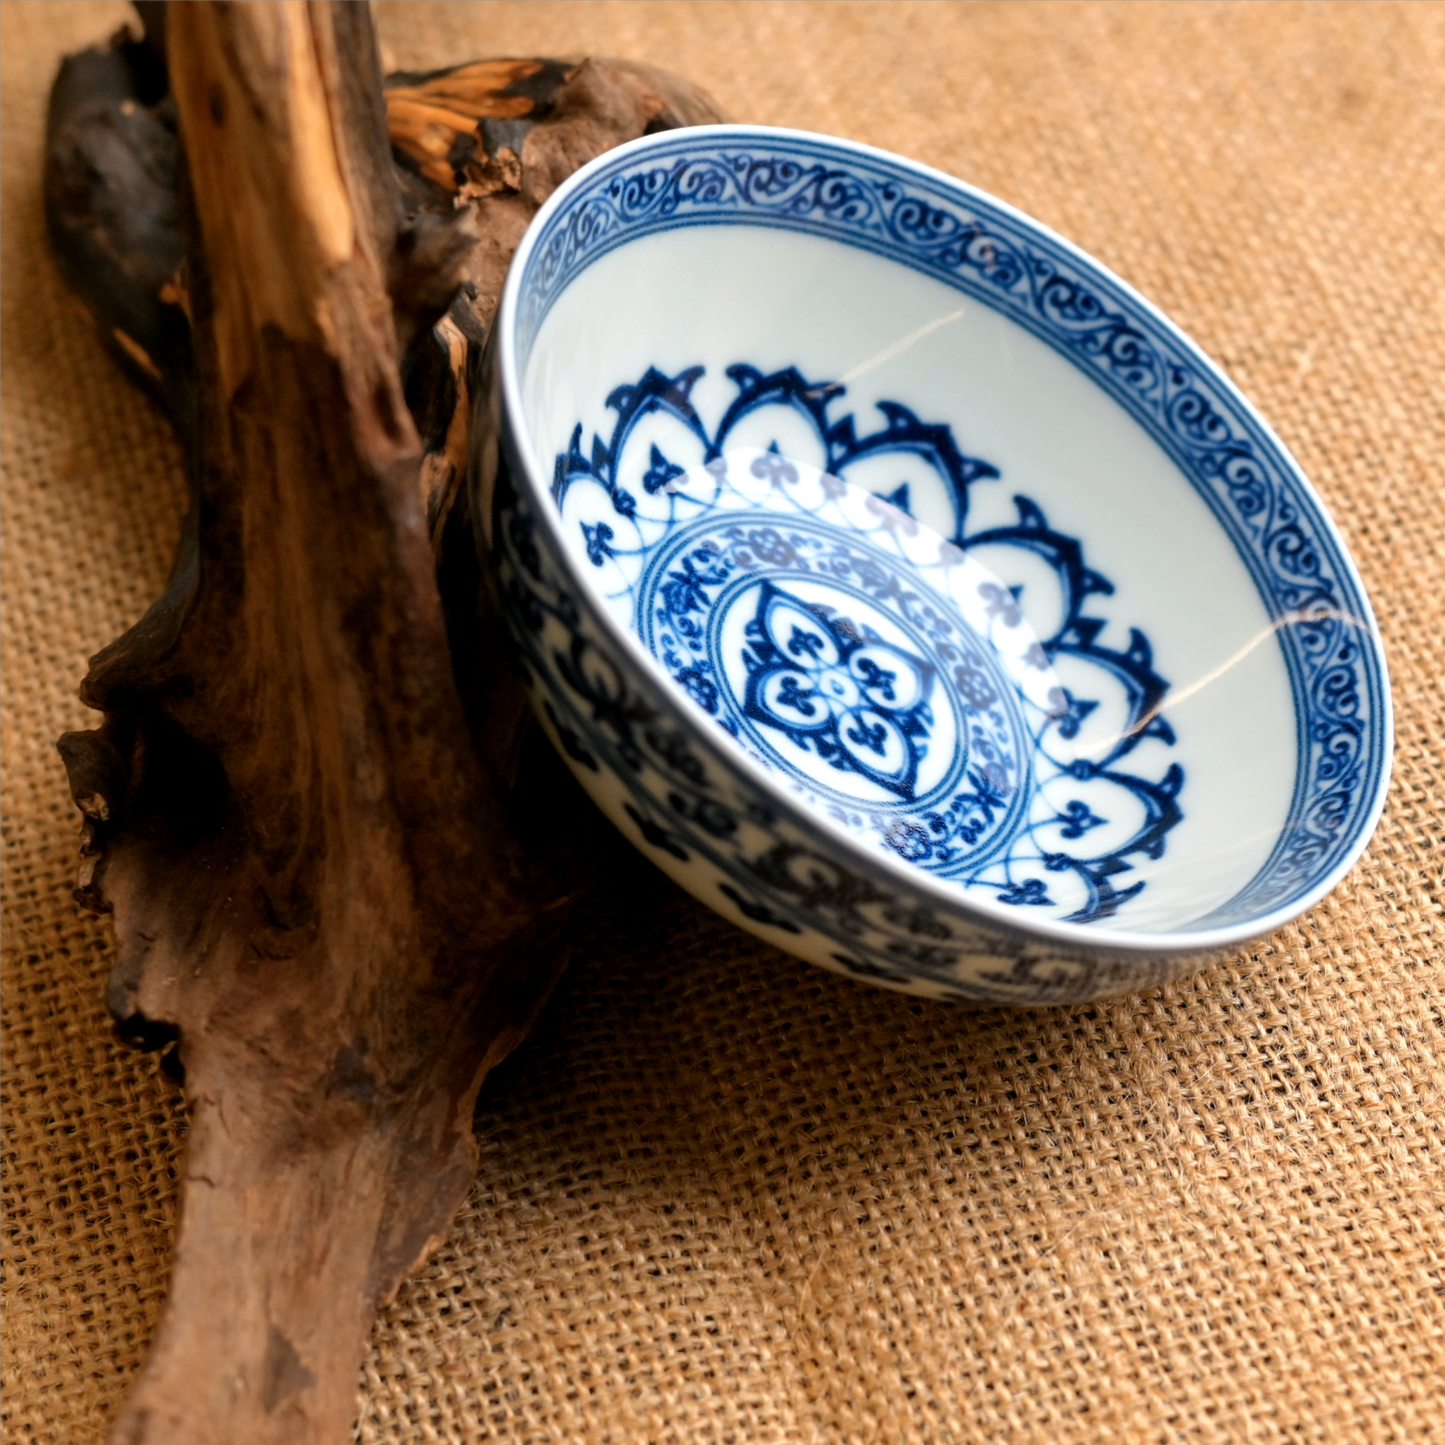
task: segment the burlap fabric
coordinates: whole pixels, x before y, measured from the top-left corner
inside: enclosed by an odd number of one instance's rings
[[[877,993],[801,966],[725,928],[637,864],[647,923],[578,919],[590,943],[532,1041],[487,1087],[480,1114],[484,1166],[447,1245],[380,1320],[364,1370],[359,1440],[563,1442],[1420,1441],[1445,1438],[1445,1054],[1441,910],[1445,625],[1445,6],[753,4],[386,5],[379,18],[395,64],[430,66],[483,54],[607,52],[670,66],[708,87],[736,116],[853,136],[919,157],[1003,196],[1084,245],[1175,316],[1261,405],[1325,496],[1367,578],[1390,653],[1399,727],[1392,800],[1370,852],[1336,894],[1297,924],[1207,974],[1163,991],[1058,1011],[974,1012]],[[15,1441],[98,1442],[138,1366],[164,1296],[185,1120],[156,1064],[112,1043],[100,1000],[108,935],[70,902],[76,826],[52,739],[87,720],[73,693],[88,655],[135,618],[162,583],[182,499],[176,452],[159,417],[126,387],[77,319],[46,256],[38,195],[43,100],[58,57],[120,22],[116,4],[3,4],[6,1334],[4,1419]]]

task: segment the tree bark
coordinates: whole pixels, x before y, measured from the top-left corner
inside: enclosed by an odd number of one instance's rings
[[[169,590],[144,619],[94,659],[81,693],[105,723],[60,742],[87,829],[80,897],[114,914],[118,955],[107,998],[124,1034],[147,1047],[171,1043],[191,1115],[171,1297],[149,1360],[113,1431],[115,1442],[329,1442],[349,1439],[360,1356],[374,1311],[443,1235],[475,1172],[472,1108],[482,1078],[523,1036],[565,962],[567,905],[589,878],[587,805],[535,737],[493,621],[477,609],[478,569],[457,487],[478,354],[511,250],[539,202],[577,163],[650,125],[719,117],[704,96],[665,76],[611,63],[514,62],[456,78],[402,77],[393,88],[394,167],[368,9],[351,3],[196,3],[146,13],[151,47],[129,39],[61,75],[52,104],[46,204],[61,260],[115,353],[170,409],[188,449],[195,501]],[[432,162],[450,124],[451,176]],[[171,99],[156,41],[163,22]]]

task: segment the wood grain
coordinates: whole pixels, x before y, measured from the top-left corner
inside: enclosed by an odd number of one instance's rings
[[[520,1041],[567,959],[567,905],[588,878],[588,829],[549,821],[580,812],[573,786],[529,729],[525,701],[481,596],[478,562],[456,483],[466,450],[479,354],[505,263],[530,214],[567,171],[658,118],[656,87],[628,67],[530,62],[467,66],[437,88],[462,126],[500,110],[518,122],[515,78],[546,80],[524,97],[533,119],[511,133],[516,185],[472,193],[396,169],[367,8],[281,1],[242,5],[198,3],[147,13],[151,45],[130,38],[80,59],[58,83],[50,121],[49,223],[65,272],[120,357],[169,407],[188,446],[195,503],[169,590],[138,625],[95,658],[81,694],[105,722],[60,742],[88,832],[80,896],[114,915],[118,954],[107,999],[125,1035],[144,1046],[170,1046],[191,1113],[181,1222],[168,1307],[144,1373],[114,1429],[116,1442],[333,1442],[349,1438],[357,1366],[375,1310],[442,1237],[476,1169],[471,1113],[481,1079]],[[404,160],[416,114],[408,94],[392,125]],[[153,75],[163,25],[169,96]]]

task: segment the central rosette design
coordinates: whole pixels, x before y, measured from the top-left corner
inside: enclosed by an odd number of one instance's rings
[[[928,703],[937,670],[926,660],[882,639],[876,631],[814,602],[811,606],[766,579],[757,588],[757,611],[746,629],[745,665],[750,669],[742,707],[748,717],[780,732],[839,772],[857,772],[904,800],[912,802],[934,719]]]
[[[1028,743],[1015,684],[994,644],[939,592],[919,589],[916,575],[863,535],[806,513],[781,516],[720,507],[679,528],[655,554],[639,589],[643,639],[701,705],[754,756],[849,827],[868,828],[904,857],[938,856],[937,838],[946,831],[952,864],[999,847],[1018,826],[1027,797]]]
[[[1182,813],[1183,769],[1167,755],[1175,734],[1162,712],[1169,685],[1154,669],[1148,637],[1102,612],[1114,584],[1087,564],[1082,541],[1055,528],[1031,498],[1015,495],[1016,521],[970,522],[970,490],[999,469],[961,450],[949,425],[926,420],[898,400],[872,401],[882,425],[837,410],[845,385],[813,380],[794,367],[768,372],[743,363],[723,369],[734,392],[720,392],[702,364],[671,374],[652,368],[606,397],[617,418],[606,438],[578,422],[555,461],[553,493],[575,557],[617,625],[634,633],[681,689],[753,759],[832,823],[910,863],[1008,904],[1076,922],[1111,917],[1143,889]],[[735,817],[670,788],[641,826],[649,841],[679,828],[763,850],[771,823],[766,808]],[[637,728],[609,683],[586,677],[577,654],[558,660],[591,700],[592,718]],[[773,854],[759,852],[734,881],[748,891],[777,868]],[[834,896],[822,873],[792,880],[810,897]],[[626,766],[639,768],[641,755],[627,732]]]

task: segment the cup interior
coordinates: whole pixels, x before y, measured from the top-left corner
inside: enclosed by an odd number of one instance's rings
[[[669,678],[699,726],[721,730],[824,828],[1014,916],[1157,934],[1224,927],[1258,915],[1301,881],[1270,882],[1310,806],[1306,679],[1289,651],[1320,618],[1272,583],[1211,490],[1207,466],[1102,377],[1087,337],[1073,346],[977,287],[964,288],[888,250],[742,215],[648,229],[604,250],[553,293],[516,354],[523,444],[548,489],[575,572],[597,602]],[[1340,596],[1326,620],[1330,646],[1348,646],[1370,627],[1361,599]],[[1335,545],[1322,513],[1304,545]]]

